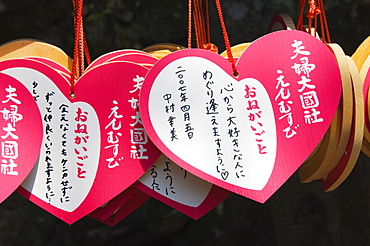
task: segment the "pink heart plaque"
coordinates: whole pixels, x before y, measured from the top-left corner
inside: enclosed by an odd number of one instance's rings
[[[150,142],[141,123],[140,115],[137,110],[138,95],[143,78],[147,72],[147,68],[131,63],[117,62],[101,65],[90,70],[79,79],[75,87],[76,98],[69,98],[70,86],[67,79],[51,67],[36,61],[19,59],[0,62],[0,71],[19,80],[28,90],[35,99],[41,114],[44,129],[39,161],[29,176],[20,187],[19,192],[41,207],[70,224],[89,213],[116,196],[135,182],[156,161],[160,154],[156,147]]]
[[[31,171],[38,159],[41,146],[42,134],[42,124],[39,110],[32,96],[24,85],[17,80],[5,74],[0,74],[0,79],[1,83],[0,90],[0,110],[1,116],[0,123],[1,127],[0,134],[1,149],[0,182],[1,189],[0,194],[0,203],[4,201],[11,193],[17,189]]]
[[[223,188],[260,202],[265,202],[297,169],[312,152],[326,132],[336,111],[341,93],[341,79],[337,63],[332,53],[323,43],[306,33],[298,31],[278,31],[262,37],[250,45],[237,62],[238,78],[233,77],[230,63],[219,55],[205,50],[181,50],[168,55],[155,64],[146,77],[140,96],[140,107],[143,123],[148,134],[157,147],[174,162],[195,175]]]

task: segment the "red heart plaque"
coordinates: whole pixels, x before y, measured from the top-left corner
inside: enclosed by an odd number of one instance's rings
[[[149,140],[141,123],[140,114],[136,111],[139,90],[147,69],[142,66],[131,63],[121,62],[115,62],[98,66],[90,70],[81,77],[75,87],[76,98],[69,98],[70,86],[67,80],[50,66],[36,61],[19,59],[0,62],[1,73],[14,77],[24,85],[35,99],[41,114],[44,130],[39,161],[29,176],[18,191],[41,207],[68,223],[72,223],[84,216],[116,196],[136,181],[159,157],[160,153]]]
[[[238,78],[233,77],[230,63],[219,55],[205,50],[181,50],[168,55],[155,64],[146,77],[140,96],[141,113],[143,122],[149,136],[159,149],[174,162],[195,175],[221,187],[260,202],[265,202],[297,169],[311,153],[324,135],[336,111],[341,93],[341,79],[337,63],[332,53],[323,43],[306,33],[298,31],[279,31],[267,35],[252,43],[237,62]]]
[[[32,96],[24,85],[17,80],[5,74],[0,74],[1,85],[0,88],[0,107],[1,117],[0,122],[1,128],[0,132],[1,150],[0,183],[1,187],[0,196],[0,203],[6,199],[11,193],[17,189],[31,171],[38,159],[41,146],[42,134],[42,124],[39,110]]]

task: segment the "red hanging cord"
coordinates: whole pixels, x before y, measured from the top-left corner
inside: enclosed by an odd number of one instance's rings
[[[238,72],[236,68],[235,61],[234,61],[231,49],[229,40],[224,21],[221,7],[220,0],[215,0],[216,5],[221,26],[224,39],[224,41],[228,56],[228,59],[232,66],[234,76],[237,77],[239,73]]]
[[[189,0],[188,3],[189,4],[188,9],[188,48],[191,48],[192,20],[194,24],[195,39],[197,48],[209,50],[216,53],[218,52],[218,48],[214,44],[210,43],[210,32],[209,15],[208,0],[205,5],[206,10],[204,12],[203,5],[203,0],[192,0],[194,1]]]
[[[322,25],[322,33],[323,37],[325,32],[325,38],[327,42],[327,43],[331,43],[331,39],[328,24],[325,9],[323,0],[319,0],[319,7],[321,10],[321,16],[319,16],[323,19],[321,20],[320,21]]]
[[[91,64],[91,58],[87,43],[86,37],[84,34],[84,50],[85,58],[88,66],[89,65]]]
[[[76,82],[80,75],[80,69],[81,65],[80,54],[81,53],[80,46],[81,30],[82,22],[83,4],[83,0],[75,0],[73,1],[74,7],[74,29],[75,27],[74,41],[73,62],[72,71],[70,85],[71,83],[70,95],[73,99],[75,97],[74,88]]]
[[[84,57],[88,65],[91,63],[91,60],[86,39],[84,32],[83,25],[83,0],[72,0],[73,5],[74,9],[74,27],[75,31],[74,36],[74,42],[73,61],[71,78],[70,82],[71,86],[70,95],[72,98],[75,96],[74,89],[75,84],[78,79],[84,71]]]
[[[188,46],[189,50],[191,47],[191,45],[192,41],[191,43],[192,27],[192,0],[188,0]]]
[[[317,28],[317,17],[321,12],[321,10],[318,5],[317,5],[315,0],[308,0],[309,6],[308,15],[307,13],[308,23],[308,29],[311,34],[312,34],[312,27],[313,29],[314,36],[316,36]],[[312,22],[314,22],[314,26],[312,26]],[[325,38],[324,39],[325,41]]]
[[[211,51],[215,53],[218,53],[218,48],[215,44],[211,43],[210,32],[210,27],[209,8],[209,0],[205,0],[205,16],[203,24],[204,39],[204,43],[202,47],[200,48],[205,49]]]
[[[329,31],[327,19],[324,6],[323,0],[307,0],[308,4],[309,4],[307,17],[308,19],[308,27],[309,33],[314,35],[315,37],[318,27],[318,22],[320,22],[321,39],[323,43],[328,44],[326,43],[331,43],[330,33]],[[300,13],[297,24],[297,30],[306,31],[306,30],[303,24],[303,16],[306,0],[300,0]]]
[[[203,46],[204,42],[204,23],[202,20],[203,15],[202,11],[201,0],[195,0],[193,7],[193,14],[194,26],[196,37],[196,42],[197,48],[201,48]]]
[[[210,26],[209,9],[209,0],[205,0],[206,16],[205,28],[206,30],[206,40],[205,40],[207,44],[210,44]]]
[[[203,4],[202,0],[188,0],[188,48],[191,48],[192,21],[194,19],[194,23],[196,38],[197,48],[205,49],[217,53],[219,48],[215,45],[210,42],[210,32],[209,9],[209,5],[208,0],[206,0],[205,9],[206,17],[204,17]],[[232,65],[233,71],[234,76],[238,76],[238,72],[236,68],[235,62],[232,55],[230,44],[227,33],[222,13],[220,2],[219,0],[215,0],[223,34],[225,45],[228,55],[228,59]]]
[[[76,68],[78,68],[77,73],[80,73],[81,69],[80,67],[83,62],[81,56],[82,55],[83,55],[84,50],[84,46],[81,45],[81,40],[83,40],[83,35],[84,35],[82,27],[83,26],[82,21],[82,14],[78,13],[83,10],[79,9],[84,7],[82,1],[80,4],[79,0],[75,0],[73,1],[74,5],[74,17],[75,35],[74,52],[73,56],[74,55],[76,59],[74,59],[76,63]]]
[[[300,13],[299,15],[297,24],[296,29],[302,31],[306,31],[304,27],[303,22],[304,11],[306,0],[300,0]]]
[[[194,17],[194,25],[196,30],[196,34],[197,48],[204,49],[208,48],[208,43],[210,43],[210,31],[207,25],[208,21],[209,22],[208,18],[209,19],[208,7],[206,4],[206,13],[204,13],[203,6],[203,0],[196,0],[196,3],[194,7],[194,13],[193,11]]]

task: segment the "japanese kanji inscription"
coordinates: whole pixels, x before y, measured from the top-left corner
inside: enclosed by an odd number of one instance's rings
[[[175,52],[161,59],[149,72],[143,85],[140,100],[142,120],[148,134],[161,151],[186,170],[210,182],[257,201],[263,202],[275,192],[305,160],[323,137],[336,110],[341,93],[341,81],[338,66],[333,55],[325,45],[315,38],[305,33],[297,31],[279,31],[267,35],[257,40],[249,46],[239,59],[236,65],[240,76],[236,79],[232,76],[231,65],[223,58],[216,54],[202,50],[184,50]]]

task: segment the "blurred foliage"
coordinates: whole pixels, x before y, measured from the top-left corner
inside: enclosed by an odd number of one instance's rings
[[[0,246],[44,245],[48,246],[107,245],[172,245],[176,246],[195,245],[255,245],[262,246],[317,245],[369,245],[370,241],[368,230],[370,222],[370,180],[367,176],[370,171],[369,158],[362,155],[355,169],[347,181],[334,192],[323,193],[319,182],[300,184],[295,174],[272,198],[262,205],[239,196],[233,195],[208,214],[199,220],[195,221],[155,200],[151,199],[136,211],[114,227],[108,227],[90,218],[84,218],[70,226],[44,211],[16,193],[7,199],[0,207]],[[168,42],[187,46],[187,1],[160,0],[85,0],[85,28],[92,59],[107,52],[120,49],[140,49],[156,43]],[[19,38],[32,38],[55,44],[71,55],[73,48],[73,11],[71,1],[61,0],[0,0],[0,44]],[[230,0],[222,2],[225,20],[230,40],[232,45],[252,41],[266,33],[269,22],[272,16],[279,13],[289,13],[295,21],[298,15],[299,2],[290,0]],[[340,44],[349,56],[370,33],[369,20],[370,0],[328,0],[325,4],[333,42]],[[223,49],[223,40],[215,7],[211,3],[211,41]]]

